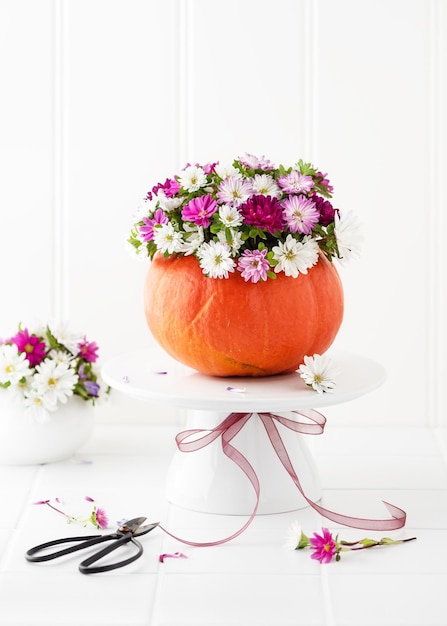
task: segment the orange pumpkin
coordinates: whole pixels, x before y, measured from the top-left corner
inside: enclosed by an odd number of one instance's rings
[[[173,358],[205,374],[215,376],[244,376],[257,377],[291,372],[297,369],[306,355],[321,354],[327,350],[335,338],[343,319],[343,293],[341,281],[333,264],[320,253],[319,262],[305,274],[301,274],[296,278],[288,277],[282,272],[274,279],[256,283],[246,282],[236,270],[228,279],[215,279],[204,276],[196,258],[191,256],[165,257],[156,254],[148,270],[144,291],[144,304],[147,323],[155,339]]]

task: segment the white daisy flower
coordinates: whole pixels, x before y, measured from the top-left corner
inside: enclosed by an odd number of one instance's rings
[[[335,228],[334,230],[337,242],[338,249],[340,256],[340,260],[346,261],[352,258],[358,258],[360,255],[360,250],[363,237],[360,231],[360,223],[357,217],[351,211],[339,218],[338,212],[335,215]]]
[[[31,387],[41,396],[46,408],[55,406],[57,402],[66,403],[68,397],[73,395],[73,389],[78,381],[78,376],[71,367],[64,363],[59,363],[48,359],[40,363],[36,368],[36,373]]]
[[[182,234],[176,231],[171,223],[158,225],[154,229],[154,235],[153,240],[156,245],[158,250],[163,253],[168,252],[170,255],[181,251],[183,245]]]
[[[236,208],[228,205],[221,205],[218,212],[220,220],[225,227],[232,228],[239,226],[243,223],[243,217]]]
[[[297,241],[290,233],[284,243],[278,241],[279,245],[272,248],[274,254],[274,258],[278,263],[273,270],[277,273],[283,270],[286,275],[295,278],[301,273],[307,275],[307,270],[317,263],[318,259],[318,245],[314,239],[310,237],[304,237],[302,241]]]
[[[228,272],[234,272],[235,264],[231,256],[231,248],[225,243],[212,241],[202,244],[197,253],[197,257],[199,258],[200,266],[205,274],[212,278],[228,278]]]
[[[256,195],[260,195],[269,196],[277,198],[282,194],[281,190],[272,176],[265,174],[260,175],[256,174],[253,180],[253,189]]]
[[[215,167],[215,171],[218,176],[223,179],[233,176],[237,176],[240,175],[240,171],[231,164],[224,165],[218,164]]]
[[[73,360],[73,356],[63,351],[57,350],[51,350],[49,354],[49,357],[57,363],[65,363],[69,366]]]
[[[174,197],[168,198],[165,194],[161,189],[158,193],[157,198],[160,205],[156,208],[160,208],[167,213],[171,212],[178,208],[183,203],[184,199],[180,197]]]
[[[299,544],[302,533],[302,529],[300,525],[296,519],[289,527],[287,530],[284,544],[284,548],[289,550],[293,550],[297,549],[298,544]]]
[[[26,409],[26,413],[30,418],[32,420],[36,422],[44,422],[50,420],[49,411],[55,410],[57,405],[55,404],[45,403],[44,398],[38,394],[37,389],[31,389],[25,396],[24,402]]]
[[[202,167],[196,166],[189,166],[183,171],[179,178],[179,183],[181,187],[185,190],[190,193],[197,191],[202,187],[204,187],[207,183],[207,177]]]
[[[333,366],[330,358],[326,355],[313,354],[313,357],[309,356],[304,356],[304,364],[301,364],[298,370],[305,384],[310,386],[319,393],[329,392],[333,392],[336,385],[335,379],[339,373],[337,369]]]
[[[221,231],[217,234],[218,240],[222,243],[229,245],[231,250],[231,255],[234,257],[237,253],[241,247],[243,243],[242,237],[242,233],[236,230],[230,229],[230,239],[228,239],[225,231]]]
[[[72,354],[76,356],[79,352],[79,344],[84,340],[82,335],[72,333],[69,329],[69,326],[67,322],[49,322],[49,328],[52,334],[58,342],[68,349]]]
[[[185,233],[183,236],[183,241],[181,251],[185,256],[189,256],[195,253],[196,251],[204,241],[204,231],[203,227],[185,223],[184,226]]]
[[[0,383],[5,384],[16,385],[23,377],[27,377],[31,375],[29,364],[24,353],[19,353],[17,346],[14,344],[10,345],[0,345]]]

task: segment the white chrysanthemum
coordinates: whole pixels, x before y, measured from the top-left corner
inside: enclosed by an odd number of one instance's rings
[[[65,363],[69,366],[73,360],[73,356],[63,351],[57,350],[51,350],[49,354],[49,357],[57,363]]]
[[[230,229],[229,233],[231,238],[229,240],[225,231],[220,231],[217,235],[219,241],[226,244],[231,248],[231,254],[234,258],[241,247],[243,243],[242,237],[242,233],[236,230]]]
[[[228,278],[228,272],[234,272],[235,264],[231,256],[231,249],[226,243],[212,241],[202,244],[197,253],[203,273],[212,278]]]
[[[280,188],[272,177],[272,176],[265,174],[260,175],[256,174],[253,180],[253,189],[255,194],[259,195],[270,196],[276,198],[278,198],[282,193]]]
[[[196,251],[204,241],[204,231],[203,227],[191,224],[185,223],[184,226],[185,233],[183,236],[183,241],[181,251],[185,256],[189,256],[195,253]]]
[[[346,261],[352,258],[358,258],[360,255],[360,249],[363,237],[360,231],[360,224],[358,218],[351,211],[341,217],[336,212],[334,220],[335,222],[335,228],[334,230],[337,242],[338,249],[340,256],[340,260]]]
[[[190,193],[198,191],[202,187],[204,187],[207,183],[207,177],[202,167],[196,166],[188,166],[182,173],[179,178],[179,183],[182,188]]]
[[[314,239],[310,237],[305,237],[301,242],[296,240],[293,236],[289,234],[284,243],[278,241],[279,245],[272,248],[274,254],[274,258],[278,263],[273,270],[277,273],[283,271],[288,276],[297,277],[300,273],[307,274],[307,270],[317,263],[318,259],[318,245]]]
[[[305,384],[310,386],[319,393],[332,392],[336,386],[335,379],[339,372],[332,364],[331,359],[326,355],[313,354],[313,357],[309,356],[304,356],[304,364],[301,364],[298,371]]]
[[[10,345],[0,345],[0,383],[5,384],[16,385],[23,377],[27,377],[31,375],[29,364],[24,353],[19,353],[17,346],[14,344]]]
[[[168,252],[170,255],[181,251],[183,245],[182,234],[176,231],[171,223],[167,224],[162,224],[154,228],[154,235],[153,240],[159,251],[163,253]]]
[[[299,544],[302,532],[302,528],[296,519],[289,527],[286,533],[286,537],[284,543],[284,547],[289,550],[293,550],[297,549],[298,544]]]
[[[214,168],[216,173],[219,177],[223,179],[228,177],[240,175],[240,171],[231,164],[230,165],[226,165],[216,164],[215,168]]]
[[[220,220],[224,226],[230,228],[234,228],[241,225],[243,222],[243,217],[236,208],[228,205],[221,205],[218,212]]]
[[[26,408],[26,413],[34,422],[44,422],[50,420],[49,411],[55,410],[57,406],[56,404],[45,403],[45,398],[39,395],[36,389],[32,389],[25,395],[24,404]]]
[[[180,197],[174,197],[168,198],[162,190],[159,190],[157,198],[159,202],[159,207],[167,213],[171,212],[178,208],[183,203],[184,199]]]
[[[58,342],[68,349],[72,354],[76,356],[79,352],[79,345],[83,340],[83,336],[79,334],[75,334],[70,331],[68,322],[49,322],[49,328],[51,332]]]
[[[73,395],[73,389],[78,381],[78,376],[73,369],[65,363],[57,363],[49,359],[46,359],[36,367],[36,373],[33,380],[32,387],[42,399],[46,408],[55,406],[57,402],[66,403],[68,397]]]

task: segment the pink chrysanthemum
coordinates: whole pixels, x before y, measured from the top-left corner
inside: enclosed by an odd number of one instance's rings
[[[154,214],[153,218],[151,219],[145,217],[141,218],[145,225],[140,226],[139,230],[140,236],[143,242],[146,242],[152,240],[154,236],[154,226],[158,224],[167,224],[169,221],[162,209],[157,209]]]
[[[257,157],[251,154],[245,152],[245,155],[239,158],[240,163],[244,165],[250,169],[261,170],[266,171],[274,169],[274,164],[263,156],[261,157]]]
[[[314,533],[312,538],[309,538],[310,547],[313,552],[310,558],[317,560],[322,564],[331,562],[337,550],[336,544],[330,532],[327,528],[322,528],[323,534]]]
[[[300,193],[305,193],[311,190],[314,184],[311,176],[304,175],[294,169],[288,174],[277,179],[278,185],[282,188],[285,193],[293,194]]]
[[[169,179],[167,178],[164,184],[160,183],[152,188],[152,194],[157,195],[159,190],[163,191],[166,197],[170,198],[177,194],[180,188],[180,184],[174,179]]]
[[[254,284],[260,280],[267,280],[267,272],[270,268],[270,264],[266,258],[267,248],[261,251],[257,250],[252,251],[250,250],[245,250],[238,261],[237,269],[241,272],[241,276],[247,281],[251,280]]]
[[[96,342],[89,342],[84,338],[83,342],[79,343],[78,348],[79,346],[79,355],[87,361],[92,362],[96,362],[98,355],[97,353],[99,348]]]
[[[102,529],[106,529],[108,525],[109,522],[108,517],[104,509],[100,508],[96,508],[94,512],[94,514],[95,522],[98,528]]]
[[[320,213],[316,208],[315,203],[302,195],[299,196],[293,195],[288,197],[283,203],[284,211],[284,217],[291,233],[297,233],[310,234],[313,228],[318,221]]]
[[[283,212],[281,206],[276,198],[270,196],[256,195],[250,198],[238,208],[246,224],[268,231],[272,235],[276,232],[283,230]]]
[[[218,201],[229,206],[237,207],[250,197],[253,192],[251,183],[244,179],[237,176],[228,176],[219,184],[217,196]]]
[[[195,223],[197,226],[201,226],[207,228],[210,224],[210,218],[216,211],[218,207],[216,202],[211,195],[207,194],[207,195],[197,197],[192,199],[182,210],[182,219],[186,221]]]
[[[42,362],[45,357],[46,351],[46,346],[39,336],[31,334],[30,336],[28,329],[25,329],[10,339],[17,347],[18,351],[24,353],[26,358],[31,366],[33,367]]]

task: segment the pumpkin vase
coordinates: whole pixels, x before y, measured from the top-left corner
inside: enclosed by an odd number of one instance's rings
[[[169,256],[155,255],[147,272],[144,289],[144,307],[147,324],[154,338],[168,354],[180,362],[206,375],[225,377],[259,377],[293,372],[303,363],[304,355],[323,354],[334,341],[343,319],[343,288],[335,266],[320,252],[318,262],[305,273],[293,278],[280,271],[275,279],[253,283],[247,281],[236,271],[226,279],[216,279],[205,277],[195,256]]]

